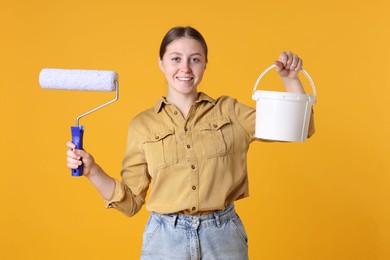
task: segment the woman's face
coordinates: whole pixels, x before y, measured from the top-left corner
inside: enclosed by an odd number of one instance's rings
[[[186,37],[182,37],[173,41],[167,46],[166,51],[162,59],[159,59],[160,68],[165,75],[168,85],[169,92],[177,92],[181,94],[192,94],[197,93],[197,87],[201,81],[206,67],[206,59],[204,50],[201,44],[197,40]]]

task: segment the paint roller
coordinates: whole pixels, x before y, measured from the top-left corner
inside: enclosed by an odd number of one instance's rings
[[[77,149],[83,149],[83,141],[84,127],[79,124],[81,118],[118,100],[119,95],[118,80],[117,72],[105,70],[91,70],[69,69],[65,69],[45,68],[41,70],[39,77],[39,84],[44,89],[69,90],[94,91],[98,91],[109,92],[116,91],[116,95],[115,98],[101,105],[78,116],[76,120],[76,126],[71,126],[72,141],[75,145]],[[73,176],[82,176],[82,166],[77,167],[79,168],[71,170]]]

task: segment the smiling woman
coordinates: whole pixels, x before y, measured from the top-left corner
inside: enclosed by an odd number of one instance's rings
[[[186,118],[188,108],[196,98],[198,94],[197,87],[201,83],[206,66],[206,62],[205,53],[201,45],[197,40],[185,37],[182,37],[172,42],[167,48],[167,50],[162,59],[159,60],[160,67],[163,72],[168,83],[168,93],[167,100],[176,105],[183,115]]]
[[[206,68],[207,60],[207,45],[200,33],[192,27],[175,27],[168,32],[161,43],[159,65],[167,80],[168,92],[167,97],[160,97],[154,107],[139,114],[132,120],[128,132],[128,142],[121,173],[122,181],[117,180],[106,174],[89,153],[75,149],[74,144],[68,142],[68,167],[72,169],[82,164],[85,175],[104,197],[107,208],[114,208],[129,216],[135,215],[145,203],[146,195],[151,184],[149,199],[146,203],[147,209],[152,212],[145,230],[141,259],[248,259],[247,236],[243,225],[234,208],[234,201],[248,196],[247,155],[249,146],[255,139],[255,110],[230,97],[225,96],[215,99],[197,90]],[[304,92],[298,76],[302,61],[297,55],[283,52],[275,63],[286,88],[291,91]],[[310,135],[315,131],[311,124]]]
[[[187,117],[188,109],[196,98],[198,94],[197,87],[200,83],[203,77],[204,72],[206,68],[208,47],[204,39],[200,33],[191,27],[177,27],[170,30],[164,38],[161,45],[160,50],[159,64],[160,68],[165,75],[168,85],[168,91],[167,100],[176,106],[184,117]]]

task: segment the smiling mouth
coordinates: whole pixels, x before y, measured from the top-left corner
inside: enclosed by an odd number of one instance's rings
[[[178,79],[180,81],[190,81],[194,79],[193,77],[176,77],[176,79]]]

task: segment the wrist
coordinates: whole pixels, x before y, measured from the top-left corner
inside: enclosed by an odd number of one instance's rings
[[[281,77],[282,81],[287,92],[298,93],[305,93],[304,89],[299,78],[297,77],[292,78],[285,76],[287,77]]]
[[[91,167],[87,175],[86,176],[87,178],[91,180],[91,179],[95,179],[99,177],[101,169],[100,166],[95,163],[94,163]]]

